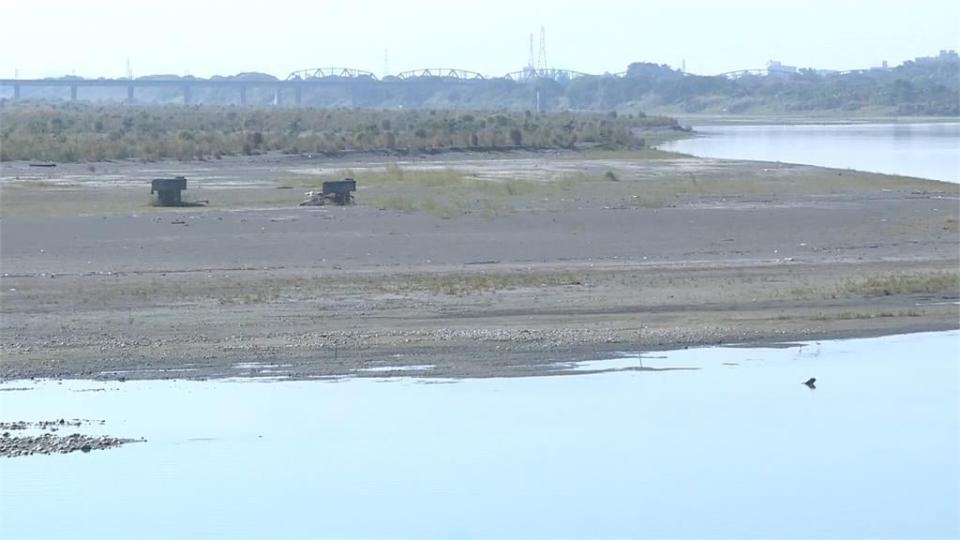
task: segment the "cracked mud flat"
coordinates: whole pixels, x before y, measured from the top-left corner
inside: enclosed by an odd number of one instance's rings
[[[303,378],[349,376],[483,377],[551,374],[555,362],[604,358],[612,352],[729,343],[758,343],[952,329],[960,326],[958,299],[958,185],[822,168],[754,162],[557,153],[548,155],[448,156],[401,164],[405,171],[449,167],[488,182],[537,177],[539,187],[485,201],[495,209],[481,213],[475,206],[488,192],[417,185],[359,185],[356,207],[298,208],[300,189],[281,189],[311,173],[388,167],[392,161],[381,158],[339,160],[279,157],[199,163],[118,163],[64,166],[40,173],[9,163],[2,171],[0,330],[4,354],[0,375],[5,380],[36,377],[110,379],[244,377]],[[212,200],[208,209],[159,209],[146,206],[146,178],[160,174],[185,174],[195,197]],[[391,209],[376,201],[399,196],[419,201],[435,198],[444,211]],[[619,181],[597,181],[594,177],[609,169]]]

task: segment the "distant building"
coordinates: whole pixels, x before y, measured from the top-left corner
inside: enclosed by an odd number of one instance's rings
[[[786,76],[796,74],[799,72],[798,68],[795,66],[783,65],[780,61],[774,60],[767,61],[767,70],[769,75],[780,76]]]
[[[939,56],[921,57],[914,58],[914,62],[918,64],[934,64],[960,61],[960,55],[954,50],[940,50]]]

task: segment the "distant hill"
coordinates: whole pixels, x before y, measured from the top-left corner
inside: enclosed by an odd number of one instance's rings
[[[960,116],[960,58],[955,51],[941,51],[938,56],[918,58],[893,68],[875,68],[845,72],[793,68],[774,62],[762,73],[747,72],[716,76],[689,75],[664,65],[633,63],[622,76],[601,76],[543,77],[525,81],[497,78],[462,80],[422,77],[400,81],[392,76],[381,82],[371,77],[348,80],[349,84],[304,87],[301,98],[302,106],[329,108],[422,109],[449,110],[535,110],[539,99],[541,110],[554,111],[638,112],[647,111],[662,114],[843,114]],[[235,104],[239,98],[235,88],[196,88],[191,97],[195,103],[224,105]],[[171,104],[183,100],[179,88],[139,88],[136,94],[137,102]],[[121,101],[127,96],[123,88],[83,89],[84,100]],[[64,99],[68,96],[66,88],[23,88],[21,96],[26,99]],[[276,101],[274,89],[256,86],[246,93],[248,105],[270,105]],[[211,80],[275,81],[275,76],[261,73],[245,73]],[[155,75],[143,79],[198,80],[170,75]],[[12,89],[3,87],[0,97],[12,97]]]

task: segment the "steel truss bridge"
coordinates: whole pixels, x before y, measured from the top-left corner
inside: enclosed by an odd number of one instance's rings
[[[576,78],[594,76],[592,75],[576,71],[561,69],[532,69],[528,68],[523,70],[509,73],[503,77],[518,82],[527,82],[545,79],[557,81],[568,81]]]
[[[718,77],[725,77],[731,79],[737,79],[749,76],[761,77],[772,76],[781,76],[779,77],[790,76],[803,75],[804,71],[796,71],[774,68],[759,68],[755,69],[745,69],[726,72],[716,75]],[[869,71],[870,70],[848,70],[846,71],[834,71],[828,72],[832,75],[845,75]]]
[[[376,75],[371,72],[357,69],[341,67],[325,67],[300,70],[292,72],[286,79],[288,81],[296,81],[322,79],[377,79]]]
[[[489,78],[478,72],[453,68],[423,68],[406,71],[397,74],[396,78],[400,80],[429,79],[458,80],[456,81],[484,80]]]
[[[378,78],[373,72],[347,67],[322,67],[294,71],[284,79],[265,78],[261,79],[228,78],[203,79],[190,77],[184,78],[88,79],[73,77],[37,79],[0,79],[0,89],[11,88],[13,99],[20,99],[22,88],[69,88],[70,100],[78,100],[81,88],[126,88],[127,101],[134,102],[136,89],[145,88],[178,88],[182,94],[184,103],[191,103],[196,88],[232,88],[238,91],[238,102],[242,105],[247,103],[247,91],[252,88],[269,89],[274,92],[274,104],[280,104],[283,95],[293,95],[293,101],[298,105],[301,101],[303,89],[317,86],[343,84],[356,86],[371,82],[397,84],[412,81],[463,81],[508,80],[521,83],[549,80],[563,82],[585,77],[627,78],[627,71],[614,74],[596,75],[565,69],[536,69],[528,68],[498,77],[490,77],[477,72],[453,68],[420,68]],[[772,69],[747,69],[718,74],[729,79],[752,75],[758,76],[781,75],[794,72]]]

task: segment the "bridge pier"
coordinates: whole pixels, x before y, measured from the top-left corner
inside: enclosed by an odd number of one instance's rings
[[[246,105],[247,103],[246,91],[246,87],[244,86],[240,86],[239,89],[239,95],[240,105]]]
[[[134,85],[131,85],[127,86],[127,99],[126,99],[128,103],[133,103],[134,101]]]
[[[183,102],[185,105],[190,104],[192,99],[191,92],[191,85],[183,85]]]
[[[297,106],[301,105],[302,101],[302,88],[303,87],[298,84],[295,88],[295,102]]]
[[[281,98],[282,88],[278,86],[278,87],[275,88],[273,104],[278,107],[281,103]]]
[[[77,101],[78,95],[78,87],[75,85],[71,85],[70,88],[70,93],[71,101]]]
[[[20,84],[14,84],[13,87],[13,93],[14,91],[13,97],[15,100],[19,100],[21,96],[20,88]]]

